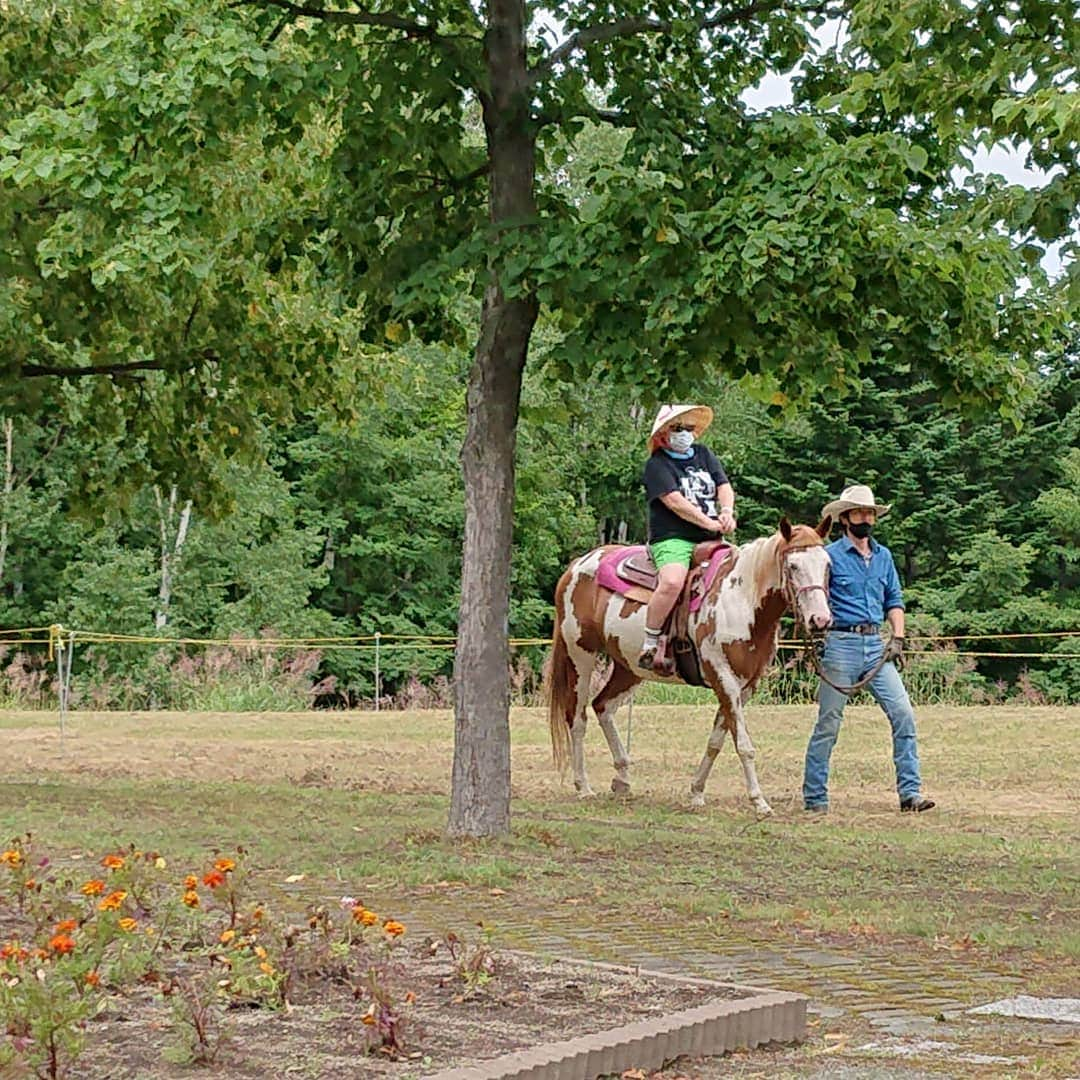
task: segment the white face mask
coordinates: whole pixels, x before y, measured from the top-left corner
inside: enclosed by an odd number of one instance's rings
[[[693,431],[677,431],[669,433],[667,442],[668,448],[677,453],[687,453],[693,445],[695,437]]]

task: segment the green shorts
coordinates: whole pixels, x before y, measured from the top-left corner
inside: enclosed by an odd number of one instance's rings
[[[679,564],[689,569],[692,556],[696,546],[694,542],[678,538],[670,538],[649,545],[649,550],[657,569],[672,564]]]

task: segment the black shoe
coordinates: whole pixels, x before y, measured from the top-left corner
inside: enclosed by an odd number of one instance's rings
[[[912,812],[919,813],[933,809],[936,805],[934,801],[920,796],[915,796],[900,800],[900,808],[901,812]]]
[[[804,813],[815,815],[824,815],[829,813],[829,807],[827,803],[804,805]]]
[[[647,671],[652,671],[658,648],[646,646],[642,651],[637,662],[638,667]]]

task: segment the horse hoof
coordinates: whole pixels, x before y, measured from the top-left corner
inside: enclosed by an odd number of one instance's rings
[[[611,782],[611,791],[616,795],[628,795],[632,787],[629,782],[618,777],[614,777]]]
[[[595,790],[590,787],[586,787],[578,790],[577,793],[578,798],[582,800],[593,798],[596,796]]]
[[[689,803],[689,809],[694,810],[700,810],[705,808],[706,804],[706,800],[703,793],[692,793]]]
[[[773,810],[771,806],[766,802],[762,801],[761,803],[755,805],[755,815],[758,821],[772,816]]]

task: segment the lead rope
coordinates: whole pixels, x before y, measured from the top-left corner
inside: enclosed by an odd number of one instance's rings
[[[809,656],[813,667],[820,679],[839,692],[848,696],[870,683],[878,674],[888,659],[884,648],[881,656],[871,671],[854,683],[847,686],[837,684],[826,675],[821,663],[821,653],[823,652],[827,631],[815,633],[806,628],[803,620],[799,618],[798,599],[802,592],[818,589],[826,591],[824,586],[818,585],[804,586],[796,591],[789,581],[784,583],[789,605],[794,616],[796,634],[805,637],[803,657]]]

